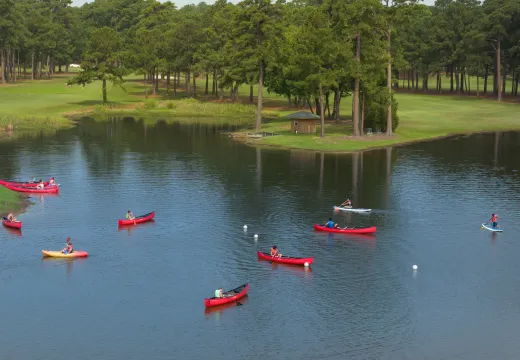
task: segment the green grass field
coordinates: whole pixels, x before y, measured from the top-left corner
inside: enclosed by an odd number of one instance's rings
[[[0,216],[6,216],[10,211],[16,214],[25,207],[28,201],[22,196],[20,194],[10,190],[0,185]]]
[[[248,104],[249,86],[244,86],[239,90],[240,103],[219,102],[214,95],[204,95],[205,82],[202,78],[197,81],[197,100],[187,98],[183,88],[175,95],[166,93],[165,85],[162,81],[159,93],[145,100],[144,86],[140,76],[129,77],[123,88],[109,86],[108,93],[110,105],[101,106],[101,82],[96,82],[85,87],[77,86],[69,87],[65,84],[72,74],[57,76],[50,80],[28,81],[0,86],[0,128],[4,128],[13,123],[22,130],[49,128],[70,125],[69,116],[90,113],[102,117],[108,114],[115,116],[119,115],[158,118],[163,120],[188,122],[193,121],[208,123],[238,125],[252,129],[256,107]],[[400,123],[394,137],[378,136],[367,136],[355,140],[351,135],[351,98],[343,98],[341,104],[342,123],[326,122],[326,138],[319,138],[319,125],[316,134],[294,134],[290,132],[289,121],[280,117],[291,112],[301,110],[287,105],[287,100],[264,91],[265,103],[263,116],[265,120],[262,130],[279,135],[258,140],[247,140],[251,144],[329,151],[351,151],[440,137],[452,134],[485,131],[520,130],[520,119],[517,104],[467,96],[440,96],[398,93]],[[181,88],[185,84],[181,78]],[[230,95],[227,90],[225,100]]]

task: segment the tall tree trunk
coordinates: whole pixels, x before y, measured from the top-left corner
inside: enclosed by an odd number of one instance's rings
[[[252,84],[250,84],[249,102],[251,104],[253,104],[254,100],[254,88]]]
[[[5,52],[3,48],[0,48],[0,66],[1,80],[2,84],[5,84],[6,80],[5,77],[5,55],[4,57]]]
[[[323,96],[323,91],[321,81],[319,83],[319,94],[320,114],[320,126],[321,128],[320,137],[323,138],[325,137],[325,128],[324,115]]]
[[[408,87],[408,90],[410,90],[410,86],[411,74],[411,70],[409,70],[408,73],[408,77],[407,81],[408,79],[408,85],[407,83]]]
[[[186,84],[186,94],[189,98],[191,94],[190,83],[190,72],[189,69],[186,73],[186,80],[185,78]]]
[[[362,92],[362,97],[361,114],[361,135],[364,135],[364,129],[365,111],[365,91]]]
[[[507,65],[505,61],[504,62],[503,68],[502,83],[502,92],[503,96],[507,96],[506,90],[507,74]]]
[[[196,77],[195,73],[193,73],[193,97],[196,98],[197,96],[196,78]]]
[[[460,79],[458,69],[458,67],[455,71],[455,77],[456,85],[456,89],[455,89],[458,94],[460,94]]]
[[[518,89],[520,77],[519,74],[517,74],[515,80],[515,87],[514,94],[516,97],[518,93]]]
[[[107,92],[106,79],[103,79],[102,82],[102,88],[103,100],[103,104],[107,104]]]
[[[34,80],[35,76],[35,53],[33,50],[31,57],[31,64],[32,62],[31,69],[31,80]]]
[[[171,71],[168,69],[166,77],[167,77],[166,84],[167,95],[169,95],[170,87],[171,75]]]
[[[62,66],[60,63],[58,66],[58,71],[61,75],[62,71]]]
[[[209,75],[206,71],[206,77],[205,75],[206,80],[205,85],[205,95],[208,95],[209,91]]]
[[[466,82],[466,87],[468,94],[468,96],[471,96],[471,86],[470,81],[471,81],[469,72],[467,75],[467,79],[465,80]]]
[[[386,134],[390,136],[392,133],[392,75],[392,47],[391,49],[392,44],[391,40],[392,32],[392,28],[389,26],[387,35],[388,45],[388,69],[386,70],[387,74],[386,84],[388,87],[388,93],[389,97],[388,104],[388,110],[387,108],[388,113],[386,119]]]
[[[46,62],[46,74],[48,78],[51,78],[50,71],[50,55],[47,55]]]
[[[488,76],[488,74],[489,68],[487,64],[485,67],[484,81],[483,90],[484,95],[488,94],[487,93]]]
[[[460,73],[460,92],[463,93],[465,92],[465,72],[463,68]]]
[[[212,86],[212,95],[215,95],[216,93],[217,88],[216,87],[216,71],[215,69],[213,73]]]
[[[173,88],[174,96],[178,95],[177,94],[177,88],[179,73],[175,71],[174,70]]]
[[[327,92],[325,98],[326,107],[327,109],[328,119],[331,120],[331,115],[329,102],[330,98],[330,92]]]
[[[159,71],[157,67],[154,73],[154,78],[155,76],[154,83],[154,94],[158,94],[159,90]]]
[[[513,69],[512,76],[511,92],[511,95],[514,95],[514,89],[515,79],[516,75],[514,70]]]
[[[450,92],[453,92],[454,90],[454,65],[455,64],[451,63],[450,68]]]
[[[261,128],[262,122],[262,120],[263,95],[262,93],[263,91],[263,62],[261,58],[259,61],[258,89],[257,106],[256,118],[255,127],[258,132]]]
[[[358,72],[354,79],[354,89],[352,98],[353,124],[353,136],[359,136],[359,115],[360,111],[359,107],[360,87],[360,76]],[[356,61],[358,68],[360,67],[361,47],[361,35],[359,31],[356,35]]]
[[[477,75],[477,94],[476,94],[478,98],[480,95],[480,89],[479,84],[480,86],[479,81],[480,77]]]
[[[497,101],[501,101],[502,99],[502,88],[500,83],[501,79],[501,43],[500,39],[497,39],[496,64],[497,62],[497,90],[498,92],[497,97]]]
[[[43,64],[41,60],[41,55],[40,55],[38,63],[39,70],[38,71],[38,79],[41,80],[43,71]]]
[[[334,96],[333,115],[334,120],[339,121],[340,119],[340,114],[339,107],[341,95],[340,89],[339,88],[335,90]]]
[[[144,76],[144,87],[145,99],[148,99],[148,91],[147,87],[148,73],[145,73]]]
[[[65,72],[68,73],[69,73],[69,64],[66,64],[65,67]]]

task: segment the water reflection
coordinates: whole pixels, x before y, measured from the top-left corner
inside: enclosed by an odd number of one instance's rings
[[[22,237],[22,230],[20,229],[16,229],[5,227],[4,226],[5,231],[11,235],[11,237]]]

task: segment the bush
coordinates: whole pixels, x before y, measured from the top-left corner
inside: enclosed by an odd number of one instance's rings
[[[156,108],[157,103],[156,102],[155,100],[145,100],[144,104],[144,108],[147,109],[152,109]]]
[[[380,87],[375,93],[367,93],[365,103],[365,115],[364,128],[371,128],[375,131],[379,130],[383,132],[387,132],[388,96],[388,89]],[[393,94],[392,95],[392,130],[395,131],[399,122],[399,117],[397,113],[398,107],[398,103]]]

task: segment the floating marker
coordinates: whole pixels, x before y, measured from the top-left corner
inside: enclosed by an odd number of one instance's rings
[[[418,266],[417,265],[413,265],[413,268],[412,266],[413,270],[417,270],[418,268]]]
[[[307,263],[306,261],[304,264],[305,267],[308,267],[309,265],[308,261]]]

